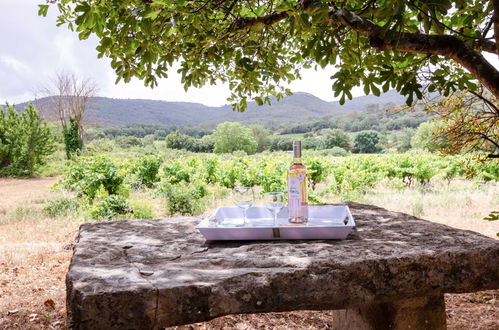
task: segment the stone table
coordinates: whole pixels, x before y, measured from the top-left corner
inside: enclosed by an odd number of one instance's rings
[[[207,242],[194,227],[200,218],[185,217],[157,220],[140,220],[82,224],[67,277],[67,294],[68,326],[73,329],[152,329],[209,320],[226,314],[300,310],[335,310],[334,321],[339,329],[383,329],[388,328],[445,329],[445,316],[444,293],[468,292],[499,288],[499,241],[486,237],[474,232],[460,230],[373,206],[348,203],[358,227],[344,241],[293,241]]]

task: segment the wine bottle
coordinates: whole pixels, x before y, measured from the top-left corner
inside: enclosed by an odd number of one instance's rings
[[[288,214],[289,222],[294,223],[305,223],[308,219],[308,206],[307,183],[307,170],[301,160],[301,141],[293,141],[293,154],[294,160],[288,171]]]

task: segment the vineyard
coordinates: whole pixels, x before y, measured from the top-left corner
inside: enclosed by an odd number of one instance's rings
[[[163,202],[164,214],[196,215],[204,212],[208,204],[228,196],[235,186],[253,186],[257,193],[286,190],[286,171],[290,163],[290,156],[285,153],[264,153],[249,157],[238,153],[230,155],[189,154],[176,158],[152,155],[122,160],[113,160],[104,156],[82,157],[71,162],[57,186],[73,194],[69,197],[58,199],[46,206],[46,211],[75,209],[87,218],[106,219],[130,217],[135,218],[153,218],[152,209],[139,201],[129,202],[129,197],[137,192],[146,192],[148,196],[159,199]],[[399,189],[413,189],[430,190],[434,182],[449,183],[457,179],[471,180],[478,184],[499,180],[499,163],[495,161],[480,161],[473,157],[457,156],[440,156],[423,153],[372,155],[354,155],[346,157],[333,157],[310,153],[303,160],[309,171],[309,203],[327,203],[333,201],[357,200],[363,195],[376,189],[378,185],[383,184]]]

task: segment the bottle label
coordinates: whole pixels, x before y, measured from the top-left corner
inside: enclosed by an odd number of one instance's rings
[[[293,217],[298,216],[302,216],[302,203],[306,197],[305,196],[305,192],[304,185],[306,185],[305,175],[301,174],[296,175],[288,177],[288,200],[289,214]]]

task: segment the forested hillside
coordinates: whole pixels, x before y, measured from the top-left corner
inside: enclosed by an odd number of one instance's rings
[[[298,93],[284,98],[279,102],[275,101],[272,105],[259,106],[254,103],[249,103],[248,108],[244,113],[232,111],[231,106],[211,107],[196,103],[159,101],[155,100],[131,99],[115,99],[103,97],[95,97],[90,102],[90,107],[86,115],[87,124],[94,126],[119,126],[138,123],[145,124],[179,125],[216,124],[226,121],[236,121],[244,123],[258,123],[267,126],[277,126],[281,124],[298,123],[305,121],[319,120],[325,116],[335,116],[357,111],[363,111],[369,108],[379,109],[396,106],[404,103],[404,98],[394,91],[390,91],[377,97],[371,95],[358,97],[340,106],[338,102],[326,102],[308,93]],[[49,107],[50,101],[46,98],[33,101],[35,105],[50,121],[56,118],[55,110]],[[27,104],[19,104],[18,109],[23,109]]]

